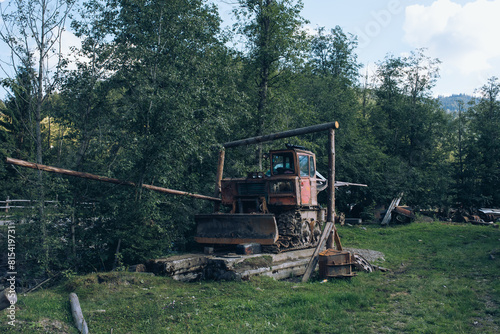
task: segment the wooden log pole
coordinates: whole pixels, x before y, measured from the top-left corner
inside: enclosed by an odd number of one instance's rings
[[[77,295],[74,293],[70,293],[69,297],[70,301],[73,318],[74,318],[75,324],[80,333],[84,334],[88,334],[89,332],[87,324],[85,320],[84,319],[83,315]]]
[[[329,133],[329,137],[328,160],[328,186],[329,190],[328,193],[327,216],[327,222],[335,222],[335,161],[335,130],[330,128]]]
[[[121,185],[136,186],[135,182],[121,180],[113,178],[105,177],[88,173],[59,168],[40,164],[33,163],[22,160],[10,158],[6,158],[7,163],[43,171],[66,175],[89,179]],[[142,187],[151,190],[163,193],[185,196],[217,202],[221,202],[221,199],[213,197],[192,193],[176,190],[155,186],[146,184],[142,184]]]
[[[261,143],[269,141],[297,136],[310,133],[325,131],[331,129],[336,129],[339,127],[339,123],[336,121],[334,122],[327,123],[306,127],[277,133],[261,136],[244,139],[231,142],[224,143],[222,147],[228,148]]]
[[[305,273],[302,279],[302,283],[308,281],[318,262],[319,258],[319,253],[326,241],[326,248],[333,248],[334,244],[337,244],[337,249],[342,251],[342,248],[338,234],[335,227],[335,131],[338,127],[338,124],[334,127],[329,128],[328,167],[328,192],[327,215],[327,223],[317,246],[306,269]]]
[[[219,198],[221,194],[222,182],[224,165],[225,157],[225,150],[223,147],[219,152],[217,171],[216,177],[215,190],[214,197]],[[220,209],[220,203],[215,201],[214,206],[214,212],[218,212]]]
[[[327,215],[327,222],[331,222],[335,225],[335,160],[335,129],[331,128],[333,129],[329,129],[328,154],[328,192]],[[326,248],[333,248],[334,244],[334,233],[336,233],[335,226],[327,239]]]

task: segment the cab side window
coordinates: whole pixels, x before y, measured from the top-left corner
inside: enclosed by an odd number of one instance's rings
[[[300,176],[309,176],[310,169],[309,164],[309,156],[305,155],[299,155],[300,174]]]
[[[314,177],[316,172],[315,169],[314,163],[314,159],[313,156],[310,156],[309,159],[309,173],[310,177]]]

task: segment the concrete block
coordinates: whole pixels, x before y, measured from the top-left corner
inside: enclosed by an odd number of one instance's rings
[[[250,243],[248,244],[241,244],[237,245],[236,250],[237,254],[249,255],[252,254],[260,254],[261,252],[261,245],[257,243]]]

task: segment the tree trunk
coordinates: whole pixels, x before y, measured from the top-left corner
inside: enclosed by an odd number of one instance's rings
[[[36,158],[37,164],[43,164],[42,151],[43,146],[41,132],[42,111],[43,95],[44,63],[45,59],[44,54],[46,46],[45,43],[45,31],[42,26],[40,38],[38,66],[38,71],[37,84],[38,82],[37,92],[35,116],[36,149]],[[45,194],[43,180],[43,174],[41,170],[38,170],[38,211],[42,236],[42,243],[44,251],[44,261],[45,266],[48,266],[49,255],[49,251],[47,237],[47,228],[44,214]],[[45,13],[46,7],[43,5],[41,23],[45,23]]]

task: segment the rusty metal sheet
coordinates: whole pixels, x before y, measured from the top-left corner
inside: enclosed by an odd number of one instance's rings
[[[404,216],[408,218],[413,219],[415,218],[415,214],[410,210],[406,207],[401,206],[397,206],[394,210],[395,212]]]
[[[278,239],[278,230],[274,214],[204,214],[195,216],[195,220],[197,224],[197,233],[195,239],[198,243],[213,244],[229,244],[258,243],[264,245],[273,245]]]
[[[319,272],[321,278],[338,277],[351,277],[355,275],[352,271],[352,265],[353,263],[351,253],[346,251],[339,251],[332,249],[327,249],[319,254]]]

